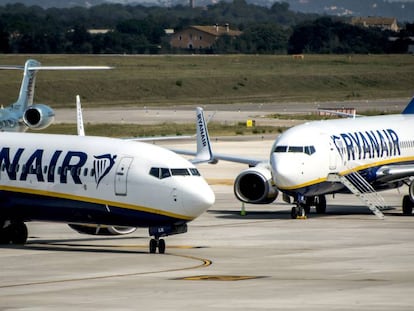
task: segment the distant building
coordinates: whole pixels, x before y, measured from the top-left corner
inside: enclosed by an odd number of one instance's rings
[[[114,31],[111,29],[88,29],[87,32],[92,35],[100,34],[104,34]]]
[[[222,36],[226,35],[231,37],[235,37],[240,36],[243,32],[236,30],[231,30],[228,24],[224,26],[217,25],[213,26],[190,26],[177,32],[171,36],[170,43],[171,47],[177,48],[188,49],[206,49],[211,48],[217,39]]]
[[[375,17],[355,17],[351,19],[351,24],[363,27],[370,28],[378,28],[382,30],[390,30],[396,32],[400,31],[398,26],[397,21],[395,18]]]

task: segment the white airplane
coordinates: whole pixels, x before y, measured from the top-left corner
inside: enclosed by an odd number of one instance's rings
[[[210,207],[215,201],[214,193],[192,163],[171,151],[152,144],[110,138],[85,136],[19,133],[2,132],[0,136],[2,142],[0,153],[0,242],[8,244],[25,244],[28,234],[25,222],[34,220],[62,222],[72,224],[75,230],[94,235],[95,228],[138,227],[147,227],[152,237],[149,248],[151,253],[155,253],[157,248],[160,253],[165,253],[165,241],[160,237],[187,232],[187,222],[194,219]],[[90,224],[96,226],[91,229]]]
[[[195,158],[190,161],[194,164],[203,163],[211,161],[212,157],[210,141],[206,135],[208,135],[207,124],[205,120],[202,108],[198,107],[196,109],[196,123],[197,151],[195,154]],[[98,225],[92,224],[80,224],[70,223],[69,226],[80,233],[92,235],[123,235],[133,233],[137,228],[135,227]],[[85,136],[82,107],[79,94],[76,98],[77,136]],[[147,140],[155,141],[164,140],[181,139],[184,137],[189,138],[193,138],[193,136],[172,136],[170,137],[145,137],[129,139],[131,141],[149,141]]]
[[[17,101],[8,107],[0,109],[0,131],[17,132],[23,132],[30,128],[36,130],[44,129],[52,123],[54,119],[54,112],[51,107],[44,104],[35,104],[33,103],[36,75],[39,70],[97,70],[110,69],[113,67],[103,66],[43,66],[37,61],[32,59],[26,61],[25,66],[9,66],[1,65],[0,69],[6,69],[23,70],[23,77],[19,94]]]
[[[248,164],[250,167],[239,174],[235,180],[234,187],[235,196],[242,202],[257,204],[267,204],[273,202],[281,190],[285,202],[291,202],[292,196],[295,203],[291,213],[292,218],[305,217],[313,205],[318,213],[324,213],[326,209],[326,199],[324,195],[338,193],[355,193],[378,217],[383,218],[382,210],[387,208],[384,200],[376,191],[408,185],[409,193],[403,196],[402,207],[404,214],[411,215],[414,203],[414,97],[401,114],[318,121],[310,122],[290,128],[276,139],[270,152],[269,160],[252,159],[244,157],[223,155],[213,153],[213,160],[223,160]]]

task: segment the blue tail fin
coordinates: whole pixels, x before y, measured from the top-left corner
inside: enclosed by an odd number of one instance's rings
[[[414,96],[410,101],[406,107],[403,111],[402,114],[414,114]]]

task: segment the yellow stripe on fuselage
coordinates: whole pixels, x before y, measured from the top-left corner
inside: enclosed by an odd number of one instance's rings
[[[195,218],[183,215],[151,208],[125,203],[120,202],[110,201],[87,197],[79,196],[63,193],[49,191],[25,188],[16,187],[1,185],[0,190],[21,193],[37,195],[45,196],[55,198],[68,199],[76,201],[106,205],[114,206],[114,207],[133,210],[155,214],[190,221]]]
[[[351,173],[355,171],[358,171],[366,169],[373,167],[379,166],[396,163],[414,161],[414,157],[405,157],[403,158],[391,159],[375,162],[368,164],[358,166],[351,169],[350,169],[345,170],[337,173],[342,176],[343,176]],[[327,181],[327,177],[323,177],[325,178],[320,178],[308,181],[307,182],[292,186],[286,187],[278,187],[278,189],[283,190],[295,190],[325,182]]]

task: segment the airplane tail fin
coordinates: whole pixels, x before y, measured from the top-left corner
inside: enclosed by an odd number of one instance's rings
[[[12,106],[12,109],[19,111],[23,113],[29,106],[33,105],[33,101],[36,75],[39,70],[100,70],[111,69],[114,67],[104,66],[42,66],[40,62],[36,60],[32,59],[28,59],[23,66],[8,66],[0,65],[0,69],[15,69],[24,71],[18,99]]]
[[[402,114],[414,114],[414,97],[412,97],[412,98],[406,107],[403,111]]]
[[[215,163],[214,155],[213,155],[210,142],[207,124],[205,120],[203,110],[201,107],[196,107],[196,116],[197,130],[196,134],[197,140],[197,152],[195,158],[191,162],[195,164],[208,162],[209,163]]]
[[[37,68],[41,66],[40,62],[32,59],[26,61],[25,66],[0,66],[0,69],[17,70],[22,70],[24,71],[18,99],[13,105],[12,103],[12,109],[22,112],[29,106],[33,104],[33,97],[34,93],[35,81],[37,70],[32,67]]]
[[[80,97],[79,95],[76,95],[76,102],[77,120],[77,135],[80,136],[85,136],[84,126],[82,110],[81,106]]]

